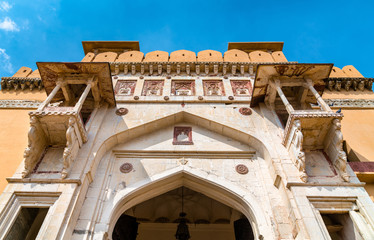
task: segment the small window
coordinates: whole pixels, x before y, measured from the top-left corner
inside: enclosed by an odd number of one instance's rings
[[[22,207],[16,219],[7,235],[6,234],[5,240],[32,240],[36,238],[40,229],[49,209],[50,208],[40,208]]]

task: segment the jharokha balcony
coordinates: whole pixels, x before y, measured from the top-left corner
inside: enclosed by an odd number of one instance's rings
[[[29,113],[30,117],[30,129],[28,135],[28,146],[24,152],[25,164],[25,168],[23,172],[23,177],[27,177],[31,174],[45,173],[42,166],[54,165],[54,171],[48,173],[57,174],[62,178],[66,178],[80,148],[87,140],[87,134],[85,126],[89,121],[91,116],[101,104],[106,103],[114,107],[115,103],[112,85],[110,69],[108,63],[37,63],[40,73],[42,81],[48,96],[46,100],[41,104],[37,110]]]
[[[324,153],[319,156],[332,162],[334,167],[344,181],[350,181],[346,169],[346,155],[343,149],[343,140],[340,122],[343,116],[341,113],[333,112],[321,97],[325,85],[324,80],[328,78],[333,66],[332,64],[274,64],[272,65],[259,65],[257,71],[253,91],[251,103],[251,108],[263,102],[277,114],[281,124],[284,128],[283,143],[288,150],[296,165],[300,172],[300,177],[305,183],[308,178],[306,171],[306,156],[318,151]],[[311,107],[318,104],[318,109]]]

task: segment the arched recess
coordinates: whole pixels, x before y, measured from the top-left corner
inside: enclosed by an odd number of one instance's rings
[[[262,235],[267,239],[272,239],[274,237],[270,222],[269,217],[263,213],[260,206],[256,201],[254,197],[249,195],[249,191],[239,187],[226,180],[211,175],[201,170],[191,169],[186,166],[180,166],[172,170],[163,172],[162,176],[153,175],[151,179],[139,182],[125,189],[118,192],[109,206],[105,206],[103,211],[111,214],[100,221],[100,223],[105,225],[111,222],[110,230],[106,231],[108,238],[113,228],[115,223],[119,217],[126,209],[141,202],[159,195],[178,187],[177,182],[181,187],[184,183],[188,183],[187,187],[197,192],[202,192],[202,189],[214,189],[214,191],[208,196],[236,209],[246,215],[253,225],[253,229],[256,237]],[[268,165],[270,173],[274,173],[272,160],[277,158],[275,151],[269,151],[270,145],[254,133],[231,127],[225,124],[225,122],[213,117],[203,117],[187,111],[181,111],[145,123],[120,132],[111,136],[105,140],[95,152],[93,162],[87,170],[92,174],[93,179],[95,179],[95,173],[100,161],[108,155],[116,145],[128,142],[135,138],[158,130],[174,124],[182,123],[190,123],[249,145],[257,151],[258,155],[266,161]],[[193,183],[198,185],[190,187]]]
[[[116,195],[114,199],[110,216],[107,234],[107,239],[111,240],[114,227],[117,221],[125,211],[138,204],[155,197],[182,186],[186,187],[197,192],[203,193],[205,195],[237,210],[244,214],[250,222],[254,235],[255,239],[273,239],[274,235],[271,228],[270,219],[266,216],[257,200],[246,190],[216,176],[208,174],[201,170],[193,169],[187,166],[181,166],[176,168],[154,176],[152,179],[141,182],[136,186],[119,191]]]
[[[189,123],[202,127],[206,129],[249,145],[255,149],[265,160],[270,168],[272,167],[272,159],[276,159],[275,151],[268,151],[273,148],[265,141],[258,136],[253,132],[249,133],[226,125],[217,121],[200,116],[194,114],[186,111],[182,111],[156,119],[123,131],[108,137],[100,146],[95,153],[93,168],[97,167],[102,157],[111,149],[118,144],[124,143],[145,134],[147,134],[168,126],[182,122]],[[90,169],[91,173],[95,173],[95,169]]]

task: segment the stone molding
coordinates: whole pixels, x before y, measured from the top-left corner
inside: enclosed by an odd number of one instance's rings
[[[25,90],[27,87],[31,91],[35,89],[43,90],[44,86],[40,78],[36,78],[18,77],[2,77],[1,80],[1,90]]]
[[[324,99],[324,100],[330,107],[335,108],[374,108],[374,99]]]
[[[41,101],[31,100],[0,100],[0,108],[12,108],[31,109],[37,109],[42,102]]]

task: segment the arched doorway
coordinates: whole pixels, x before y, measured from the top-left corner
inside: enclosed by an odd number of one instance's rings
[[[226,240],[230,239],[243,240],[250,240],[254,239],[253,231],[249,221],[244,214],[237,210],[203,194],[182,186],[136,205],[125,211],[118,220],[114,228],[112,235],[113,240],[151,240],[183,239],[176,237],[177,232],[180,234],[189,235],[191,240]]]
[[[207,201],[217,203],[218,206],[223,206],[226,210],[234,212],[233,217],[230,216],[230,223],[224,223],[230,229],[231,233],[235,235],[234,220],[245,219],[245,224],[249,223],[254,237],[253,239],[274,238],[274,233],[270,223],[270,219],[265,214],[261,205],[254,196],[244,189],[236,185],[212,175],[208,179],[204,177],[204,171],[193,169],[189,167],[182,166],[162,173],[145,182],[140,183],[135,189],[125,189],[117,193],[113,203],[106,211],[110,211],[108,222],[108,230],[106,235],[108,240],[113,240],[113,234],[115,227],[122,215],[126,215],[130,218],[135,218],[133,222],[140,223],[139,228],[141,232],[141,224],[147,222],[161,222],[167,219],[153,217],[148,219],[135,219],[144,217],[137,215],[136,208],[145,203],[149,204],[148,200],[155,201],[160,200],[152,200],[164,194],[174,195],[178,193],[182,187],[198,194]],[[172,223],[176,220],[174,216],[180,212],[176,206],[175,209],[169,216],[167,221]],[[196,222],[200,224],[198,227],[204,227],[203,223],[197,217],[189,220],[193,226]],[[222,220],[211,218],[207,218],[210,224],[216,222],[217,224]],[[174,239],[175,232],[170,230],[172,234],[169,239]],[[175,231],[178,224],[174,224]],[[222,219],[228,219],[228,217],[222,217]],[[174,204],[179,203],[176,199]],[[135,215],[134,213],[133,207],[135,207]]]

